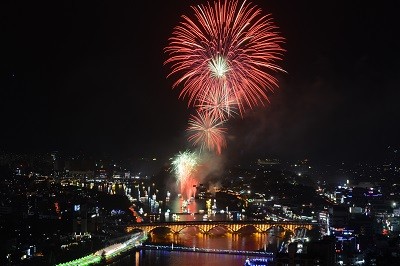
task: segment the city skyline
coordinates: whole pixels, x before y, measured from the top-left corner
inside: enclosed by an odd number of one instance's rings
[[[6,3],[2,11],[6,26],[3,31],[6,48],[2,52],[1,72],[2,102],[0,107],[2,122],[0,149],[11,151],[72,151],[105,152],[117,154],[174,154],[189,147],[186,141],[185,130],[190,111],[184,101],[177,99],[178,91],[170,89],[174,80],[165,78],[170,70],[162,65],[167,57],[163,50],[174,27],[180,20],[181,15],[191,13],[190,6],[199,4],[205,1],[169,1],[155,4],[147,3],[43,3]],[[358,160],[379,158],[387,146],[399,146],[397,121],[400,115],[397,100],[400,95],[396,87],[399,71],[396,63],[399,56],[395,25],[394,3],[388,2],[379,5],[357,1],[349,4],[343,1],[332,3],[313,1],[306,3],[250,1],[272,16],[286,42],[283,46],[286,50],[282,66],[288,73],[277,75],[279,88],[269,95],[270,102],[265,108],[257,108],[246,114],[246,119],[237,118],[229,124],[228,147],[221,156],[273,155],[291,158],[308,158],[322,160]]]

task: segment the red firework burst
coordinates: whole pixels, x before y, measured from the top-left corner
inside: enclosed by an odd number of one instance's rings
[[[229,94],[235,98],[235,102],[241,114],[246,107],[251,107],[263,103],[267,98],[266,92],[277,87],[277,79],[271,74],[276,71],[283,71],[276,63],[281,60],[284,51],[281,46],[284,40],[277,32],[277,28],[272,21],[270,15],[262,15],[261,9],[245,1],[240,5],[237,0],[219,0],[211,4],[192,7],[196,19],[192,19],[186,16],[182,16],[183,20],[174,30],[165,51],[171,56],[164,62],[172,67],[169,75],[180,75],[173,86],[184,85],[179,96],[188,99],[189,106],[196,106],[206,102],[210,95],[222,88],[229,90]]]
[[[216,152],[217,154],[221,154],[222,148],[226,146],[226,142],[225,138],[226,128],[222,127],[225,121],[222,121],[213,116],[210,115],[206,112],[197,112],[197,116],[193,115],[189,120],[189,125],[187,131],[191,134],[188,139],[194,145],[200,145],[201,150],[206,148],[211,151],[212,150]]]

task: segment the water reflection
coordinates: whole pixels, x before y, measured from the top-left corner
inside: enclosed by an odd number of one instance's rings
[[[153,265],[162,266],[205,266],[203,265],[212,266],[219,266],[223,265],[236,266],[243,266],[247,256],[237,255],[214,254],[208,253],[182,252],[173,252],[157,250],[144,251],[136,252],[110,264],[114,266],[120,266],[124,265],[129,266],[155,266]],[[254,258],[251,255],[250,258]]]

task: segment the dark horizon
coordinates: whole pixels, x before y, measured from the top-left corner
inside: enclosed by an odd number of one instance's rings
[[[185,130],[190,111],[183,100],[178,98],[178,90],[170,89],[174,79],[167,79],[168,68],[162,65],[167,56],[163,51],[174,26],[180,22],[180,16],[184,14],[192,16],[190,5],[197,5],[206,1],[177,1],[156,3],[113,3],[105,1],[91,3],[75,1],[66,3],[6,2],[0,12],[5,23],[2,32],[4,44],[0,65],[1,112],[0,150],[20,152],[47,152],[55,150],[63,152],[105,153],[120,156],[169,156],[190,147],[185,138]],[[400,94],[398,88],[400,74],[395,1],[389,1],[384,3],[307,1],[307,4],[290,1],[257,1],[252,2],[262,8],[265,14],[270,13],[286,42],[283,47],[287,50],[281,65],[288,73],[278,75],[280,88],[269,94],[270,103],[230,122],[228,146],[222,153],[227,158],[266,156],[297,159],[308,158],[315,161],[347,161],[380,160],[389,146],[399,148],[399,128],[396,124],[400,117],[398,101]]]

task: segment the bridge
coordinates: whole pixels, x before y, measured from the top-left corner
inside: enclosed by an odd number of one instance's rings
[[[285,221],[282,222],[264,221],[199,221],[187,221],[183,222],[174,222],[152,223],[141,223],[126,227],[127,232],[131,232],[136,229],[149,233],[157,228],[167,228],[173,233],[177,234],[184,229],[190,227],[195,227],[199,229],[203,233],[208,234],[212,230],[217,227],[221,228],[225,228],[229,233],[240,233],[240,230],[246,227],[254,228],[257,232],[261,233],[265,233],[274,228],[282,228],[286,231],[289,231],[293,233],[297,230],[301,229],[305,229],[310,230],[318,224],[316,223],[307,222]]]

